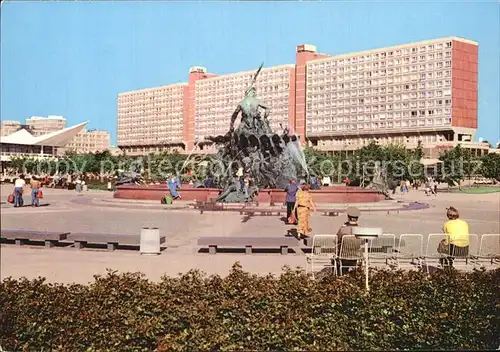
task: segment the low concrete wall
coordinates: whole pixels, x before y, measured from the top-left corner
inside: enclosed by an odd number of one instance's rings
[[[310,191],[316,203],[364,203],[377,202],[385,199],[385,196],[373,190],[362,189],[354,187],[325,187],[319,190],[314,190]],[[170,194],[167,185],[127,185],[119,186],[114,194],[114,198],[125,199],[152,200],[156,200],[160,201],[165,194]],[[188,186],[183,186],[179,191],[183,200],[191,200],[206,201],[219,195],[219,190],[212,188],[192,188]],[[259,203],[272,203],[279,204],[285,202],[286,193],[280,189],[261,189],[256,199]]]

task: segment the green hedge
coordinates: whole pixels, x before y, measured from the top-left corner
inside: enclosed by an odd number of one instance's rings
[[[110,272],[104,277],[96,276],[95,281],[87,286],[51,284],[42,279],[26,280],[5,279],[0,286],[0,343],[4,350],[109,350],[113,351],[162,350],[185,351],[208,350],[316,350],[496,349],[500,346],[499,297],[500,270],[461,273],[452,269],[429,276],[421,272],[382,271],[372,272],[370,296],[365,294],[362,272],[338,278],[328,277],[314,281],[302,272],[286,269],[279,277],[250,275],[236,263],[228,277],[207,276],[195,271],[176,278],[165,277],[157,283],[150,282],[140,274]]]

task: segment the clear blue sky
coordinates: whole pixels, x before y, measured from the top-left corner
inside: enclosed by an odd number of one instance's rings
[[[220,74],[256,68],[263,60],[266,66],[295,62],[295,46],[306,42],[316,45],[320,53],[339,54],[446,36],[460,36],[479,42],[479,128],[478,135],[494,143],[500,139],[500,70],[500,8],[498,3],[425,2],[400,4],[393,2],[161,2],[33,2],[8,0],[3,2],[1,9],[1,118],[21,120],[32,115],[64,115],[72,125],[90,119],[89,127],[109,130],[115,142],[116,132],[116,95],[120,92],[186,81],[190,65],[206,66],[209,72]]]

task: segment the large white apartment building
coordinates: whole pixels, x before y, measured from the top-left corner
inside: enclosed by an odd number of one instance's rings
[[[184,112],[184,101],[183,97],[185,84],[177,84],[173,85],[118,94],[118,116],[117,137],[118,145],[125,151],[131,155],[138,154],[145,154],[162,150],[164,145],[181,144],[183,140],[184,122],[183,118]]]
[[[307,62],[307,137],[322,149],[331,150],[356,149],[374,139],[382,143],[396,142],[411,145],[421,141],[425,144],[452,141],[472,142],[477,124],[477,43],[467,40],[455,38],[441,39],[324,58]]]

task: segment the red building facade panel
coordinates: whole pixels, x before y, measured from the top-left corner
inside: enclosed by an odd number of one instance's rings
[[[204,72],[198,72],[190,72],[189,75],[188,86],[184,90],[184,139],[187,143],[186,150],[192,150],[194,146],[195,138],[195,106],[196,102],[195,95],[195,87],[196,81],[216,76],[215,74],[208,74]]]
[[[301,136],[301,141],[304,142],[307,131],[306,130],[306,78],[307,80],[306,63],[309,61],[327,57],[329,56],[325,54],[319,54],[313,51],[305,51],[300,48],[304,46],[298,46],[296,55],[295,96],[295,100],[296,104],[295,109],[295,133]]]
[[[294,68],[290,70],[290,89],[289,102],[289,106],[288,125],[292,128],[294,133],[295,133],[295,124],[296,104],[296,98],[295,94],[296,88],[296,83],[295,79],[296,75],[296,69]]]
[[[478,93],[478,46],[474,44],[453,40],[452,45],[452,126],[458,127],[477,128],[478,114],[478,103],[477,99]]]

